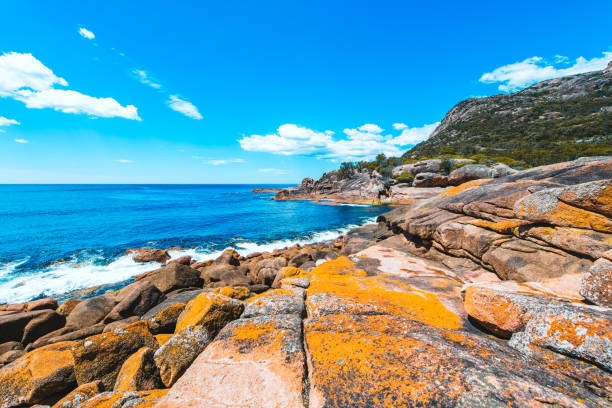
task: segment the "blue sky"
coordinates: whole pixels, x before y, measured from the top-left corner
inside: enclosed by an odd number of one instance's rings
[[[466,98],[516,90],[543,79],[602,68],[612,57],[611,1],[560,4],[556,2],[495,2],[323,1],[257,1],[209,2],[113,1],[97,2],[5,1],[1,7],[4,21],[0,28],[0,183],[294,183],[337,167],[339,161],[367,159],[379,152],[400,153],[428,136],[452,105]]]

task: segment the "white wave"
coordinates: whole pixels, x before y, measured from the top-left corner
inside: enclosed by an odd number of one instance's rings
[[[16,268],[25,263],[29,260],[29,257],[26,257],[26,258],[19,260],[9,262],[4,264],[0,264],[0,278],[1,278],[15,271]]]
[[[48,268],[13,278],[9,281],[0,283],[0,303],[18,303],[28,301],[41,295],[46,296],[61,294],[75,290],[94,286],[121,282],[141,273],[158,268],[160,264],[154,263],[138,263],[133,261],[131,256],[123,255],[107,265],[101,265],[94,263],[98,258],[94,258],[79,262],[75,260],[55,264]]]

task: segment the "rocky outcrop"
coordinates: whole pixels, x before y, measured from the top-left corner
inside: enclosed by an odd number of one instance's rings
[[[156,262],[164,264],[170,259],[170,255],[169,255],[167,250],[163,249],[156,249],[146,247],[148,248],[134,248],[126,250],[126,255],[132,255],[132,259],[137,262]]]

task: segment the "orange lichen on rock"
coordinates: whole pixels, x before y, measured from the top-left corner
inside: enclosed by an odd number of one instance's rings
[[[294,295],[296,294],[294,290],[290,289],[271,289],[246,300],[245,302],[248,303],[254,303],[266,298],[267,297],[275,296],[280,295]]]
[[[500,221],[496,222],[485,220],[476,220],[470,222],[470,224],[477,226],[495,231],[499,233],[506,234],[513,234],[517,231],[518,227],[524,224],[525,222],[509,220]]]
[[[162,387],[162,384],[159,375],[159,371],[153,359],[154,350],[144,346],[131,356],[124,362],[118,375],[114,387],[114,391],[136,391],[156,389]]]
[[[173,337],[173,334],[159,334],[154,336],[160,346],[166,343],[169,339]]]
[[[102,385],[100,381],[95,381],[93,382],[84,384],[78,387],[63,398],[53,405],[53,408],[74,408],[78,407],[82,403],[100,393],[103,392]]]
[[[75,384],[74,367],[74,361],[71,351],[74,342],[60,342],[35,349],[12,363],[0,369],[0,406],[5,407],[19,406],[25,404],[29,405],[40,402],[53,395],[73,388]]]
[[[343,307],[342,300],[348,300],[351,304],[351,313],[360,313],[355,310],[362,305],[368,308],[367,313],[387,314],[405,317],[438,327],[449,328],[458,328],[462,326],[461,318],[446,307],[435,293],[428,292],[403,283],[380,276],[367,277],[365,272],[357,268],[355,263],[345,257],[340,257],[335,260],[324,263],[312,270],[311,275],[311,283],[308,289],[307,305],[311,316],[320,314],[319,305],[328,308],[330,303],[338,302],[339,309]],[[318,303],[321,297],[315,294],[321,294],[334,298],[327,303],[327,297],[323,299],[324,304]]]
[[[160,389],[158,390],[152,390],[136,392],[104,392],[88,400],[79,406],[79,408],[151,408],[169,391],[166,389]]]
[[[239,301],[228,297],[213,293],[201,293],[188,303],[178,319],[176,326],[175,333],[178,333],[190,325],[195,326],[202,326],[208,330],[211,336],[215,336],[227,323],[238,318],[244,309],[244,305]]]
[[[217,288],[212,292],[231,298],[241,300],[247,299],[251,295],[250,290],[246,287],[239,287],[225,286],[227,287]]]
[[[447,189],[439,194],[440,197],[454,196],[462,192],[479,186],[493,179],[482,179],[472,180],[454,187]]]

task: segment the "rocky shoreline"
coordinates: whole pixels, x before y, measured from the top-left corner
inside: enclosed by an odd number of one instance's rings
[[[379,217],[376,223],[352,230],[340,240],[242,256],[230,249],[212,261],[196,262],[188,257],[171,260],[167,249],[138,248],[128,251],[137,262],[158,262],[161,267],[136,277],[129,286],[84,300],[70,299],[61,304],[50,298],[0,307],[0,408],[42,405],[58,407],[301,407],[522,406],[597,407],[612,405],[612,157],[598,157],[505,173],[493,178],[475,178],[451,187],[386,186],[376,174],[357,175],[358,182],[325,176],[318,182],[308,178],[297,188],[278,191],[276,199],[361,200],[402,205]]]

